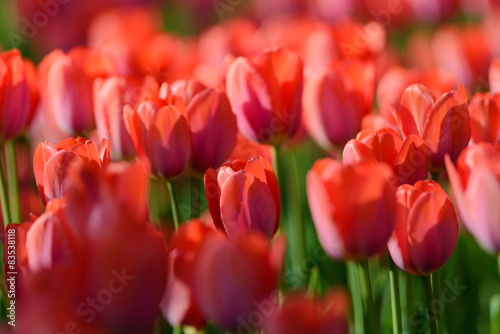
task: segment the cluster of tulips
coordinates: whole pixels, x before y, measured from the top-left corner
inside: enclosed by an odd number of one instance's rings
[[[15,305],[15,328],[9,325],[8,310],[3,331],[25,334],[69,333],[175,333],[214,332],[283,334],[306,333],[380,333],[381,311],[375,293],[374,270],[390,285],[393,333],[423,333],[411,320],[412,309],[401,310],[412,290],[399,281],[405,274],[421,277],[428,310],[426,325],[432,334],[448,331],[435,306],[444,280],[438,273],[454,253],[459,237],[469,232],[490,257],[500,255],[500,63],[487,33],[476,26],[443,28],[433,36],[413,36],[410,51],[426,45],[436,45],[433,56],[423,51],[414,54],[415,68],[403,68],[396,52],[387,45],[384,22],[343,19],[330,23],[303,16],[274,18],[259,25],[248,19],[226,20],[205,30],[198,38],[183,38],[161,31],[156,13],[144,9],[111,9],[100,14],[88,27],[87,45],[49,52],[36,66],[16,49],[0,52],[0,143],[3,149],[0,172],[0,189],[4,235],[4,270],[0,285],[4,307]],[[304,268],[308,257],[326,254],[348,278],[348,286],[324,286],[319,268]],[[324,157],[310,162],[306,178],[301,181],[297,161],[297,146],[322,153]],[[322,250],[311,256],[307,242],[307,206]],[[483,73],[489,77],[489,92],[472,91]],[[491,333],[500,330],[499,306],[491,310]],[[296,280],[299,284],[289,286],[289,268],[303,268]],[[6,246],[15,234],[15,250]],[[9,280],[15,274],[15,294]]]

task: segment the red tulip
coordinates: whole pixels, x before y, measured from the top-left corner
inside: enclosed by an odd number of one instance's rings
[[[56,198],[60,199],[64,195],[62,187],[63,182],[66,176],[71,170],[75,170],[81,163],[86,164],[93,168],[103,168],[109,163],[110,153],[110,145],[108,140],[104,139],[99,147],[92,141],[79,137],[75,139],[69,138],[60,142],[55,146],[46,142],[38,145],[33,158],[34,172],[37,185],[42,201],[46,204],[51,200]]]
[[[474,95],[469,103],[470,116],[471,136],[474,142],[478,143],[483,141],[495,144],[500,144],[500,94],[492,95],[489,93],[478,93]]]
[[[210,168],[205,174],[204,182],[208,206],[216,228],[224,232],[231,238],[251,230],[258,230],[271,239],[278,231],[280,216],[280,198],[277,180],[270,163],[262,156],[248,161],[237,160],[226,164],[217,170]]]
[[[467,105],[467,98],[464,86],[460,85],[459,90],[450,92],[443,94],[436,102],[433,95],[428,88],[422,85],[415,84],[408,87],[403,94],[397,115],[399,124],[404,137],[414,134],[419,135],[423,140],[428,150],[427,167],[430,172],[441,172],[445,169],[444,156],[448,153],[455,162],[460,153],[468,144],[470,137],[469,112]]]
[[[458,238],[459,228],[454,208],[448,196],[436,181],[418,181],[415,186],[403,185],[396,191],[397,207],[397,220],[394,232],[388,243],[388,247],[392,258],[397,266],[403,270],[414,275],[425,276],[441,268],[448,260],[454,251]]]
[[[295,134],[300,124],[301,110],[302,78],[303,64],[298,55],[285,49],[273,49],[257,55],[250,59],[240,57],[233,62],[228,71],[226,81],[227,94],[233,110],[237,117],[239,131],[251,140],[267,144],[280,145],[284,143]]]
[[[193,273],[193,292],[196,300],[206,318],[213,320],[216,324],[229,330],[235,331],[249,326],[251,313],[260,305],[267,308],[274,307],[276,303],[277,285],[282,266],[285,247],[284,239],[279,238],[270,246],[268,241],[262,234],[254,232],[240,234],[229,240],[218,234],[209,236],[199,249]],[[263,324],[256,324],[250,323],[250,327],[258,327]]]
[[[455,168],[449,158],[447,159],[446,164],[448,174],[460,216],[464,224],[482,247],[489,252],[496,254],[500,254],[500,210],[498,204],[498,198],[500,198],[500,148],[489,143],[480,143],[480,144],[466,148],[459,157]]]
[[[0,141],[3,141],[15,138],[28,126],[32,119],[34,114],[36,99],[36,81],[33,80],[33,65],[27,61],[23,61],[20,52],[16,49],[0,53],[0,110],[1,114],[0,121]]]
[[[171,325],[186,325],[200,328],[204,326],[206,321],[193,297],[191,286],[191,282],[193,278],[194,263],[203,241],[215,231],[199,220],[194,220],[182,224],[170,241],[169,248],[169,267],[167,285],[160,307],[165,318]]]
[[[125,77],[114,76],[107,79],[97,78],[94,82],[94,110],[97,128],[99,132],[100,137],[109,139],[111,144],[111,155],[117,159],[126,159],[134,156],[135,154],[130,138],[126,130],[123,118],[123,112],[124,106],[128,104],[134,106],[138,101],[141,94],[140,85],[136,80]]]
[[[345,334],[349,333],[350,295],[343,289],[340,288],[331,290],[324,298],[317,300],[311,300],[311,297],[304,294],[298,294],[285,297],[285,299],[280,309],[272,313],[270,317],[266,322],[264,333],[269,334],[300,334],[304,333],[327,334]]]
[[[350,140],[344,148],[343,155],[343,160],[344,164],[351,165],[366,160],[374,160],[384,162],[393,168],[396,180],[399,184],[403,184],[407,183],[412,184],[427,177],[426,164],[426,148],[421,138],[416,135],[410,135],[403,141],[396,132],[390,129],[383,129],[376,131],[365,130],[358,133],[355,140]]]
[[[109,76],[115,72],[114,65],[110,59],[101,54],[89,49],[78,47],[65,54],[60,50],[56,50],[47,55],[40,64],[39,69],[41,94],[43,105],[54,120],[59,129],[69,135],[80,133],[86,130],[90,130],[94,125],[93,98],[93,83],[95,78]]]
[[[318,71],[307,78],[303,96],[304,122],[310,136],[322,147],[327,151],[333,149],[335,145],[343,145],[360,131],[362,117],[370,112],[373,101],[375,85],[375,68],[373,64],[359,61],[344,61],[335,64],[328,68]]]
[[[385,164],[371,161],[349,166],[344,166],[339,162],[329,158],[318,160],[307,174],[307,193],[311,212],[320,243],[327,254],[331,257],[338,260],[361,260],[376,254],[383,250],[394,228],[395,222],[395,198],[392,184],[393,178],[391,168]]]
[[[135,111],[129,104],[124,109],[124,118],[126,127],[138,156],[148,174],[168,180],[173,179],[181,175],[187,167],[191,157],[192,145],[191,134],[183,101],[179,98],[170,94],[168,85],[164,84],[157,92],[153,90],[153,95],[140,103]]]
[[[236,143],[237,137],[237,129],[236,118],[232,111],[226,94],[221,87],[213,88],[209,88],[194,80],[177,82],[172,85],[172,90],[183,98],[186,103],[187,115],[192,136],[192,153],[190,166],[195,173],[203,175],[208,168],[218,168],[228,157],[231,153]]]

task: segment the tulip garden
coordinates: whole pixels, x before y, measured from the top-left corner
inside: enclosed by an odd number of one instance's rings
[[[296,334],[371,333],[416,334],[500,334],[500,34],[500,6],[494,1],[445,0],[431,1],[391,0],[99,0],[3,0],[0,4],[0,180],[3,264],[0,271],[0,333],[41,334],[158,334],[169,333]]]

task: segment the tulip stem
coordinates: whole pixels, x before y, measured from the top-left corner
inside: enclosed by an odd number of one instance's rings
[[[440,174],[439,172],[437,173],[431,173],[431,179],[437,183],[439,183]]]
[[[175,191],[174,182],[169,180],[168,182],[167,180],[167,186],[169,191],[170,197],[171,207],[173,218],[175,230],[177,230],[180,222],[178,203]]]
[[[194,177],[190,177],[190,189],[191,211],[191,219],[197,218],[200,216],[201,208],[201,199],[200,180],[197,178],[193,176]]]
[[[6,228],[8,224],[12,223],[11,218],[9,202],[7,186],[5,178],[4,168],[1,159],[0,160],[0,192],[2,211],[4,226]]]
[[[349,289],[352,295],[353,306],[354,314],[354,334],[363,334],[363,316],[362,297],[360,292],[358,274],[356,263],[352,262],[346,262],[348,277],[348,283]]]
[[[281,181],[282,183],[280,172],[280,163],[279,158],[280,152],[279,147],[275,146],[272,146],[272,164],[278,183],[280,189],[281,191]]]
[[[421,278],[423,282],[425,290],[427,304],[428,316],[428,322],[431,334],[435,334],[439,333],[437,323],[434,318],[434,313],[435,313],[432,307],[434,300],[434,296],[432,288],[432,284],[430,275],[428,276],[422,276]]]
[[[182,334],[182,329],[181,325],[177,325],[173,327],[173,334]]]
[[[10,209],[12,222],[20,223],[21,217],[19,195],[19,188],[18,179],[16,154],[15,149],[15,144],[13,140],[6,142],[5,147],[5,154],[7,173],[8,185],[9,191]]]
[[[369,270],[368,261],[364,260],[360,262],[360,266],[362,273],[363,277],[360,281],[364,286],[366,295],[364,297],[366,304],[367,319],[365,324],[366,328],[365,333],[379,333],[378,318],[376,314],[376,309],[375,309],[371,284],[371,279]]]
[[[440,270],[438,270],[431,275],[433,291],[437,296],[441,296],[441,279]],[[437,323],[439,331],[439,333],[443,333],[443,322],[442,313],[444,312],[439,312],[439,314],[437,314]]]
[[[400,293],[399,286],[398,270],[395,264],[389,255],[389,262],[390,268],[389,272],[391,295],[392,314],[393,326],[393,333],[398,334],[402,333],[401,307]]]
[[[405,273],[406,281],[406,287],[407,315],[407,319],[409,319],[413,309],[413,295],[412,278],[410,274]],[[410,334],[416,334],[416,329],[412,322],[409,323]]]
[[[319,270],[317,266],[314,266],[311,271],[309,279],[308,287],[307,292],[308,295],[311,299],[314,298],[316,292],[319,279]]]
[[[500,273],[500,256],[499,254],[497,260],[498,258],[498,265],[499,275]]]

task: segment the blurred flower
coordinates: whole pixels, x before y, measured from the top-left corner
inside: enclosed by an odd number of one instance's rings
[[[285,238],[277,238],[271,245],[262,234],[255,232],[236,235],[233,239],[228,239],[218,234],[210,235],[201,246],[198,252],[193,273],[193,291],[195,299],[206,318],[212,320],[218,325],[228,330],[235,331],[241,326],[241,322],[248,318],[260,303],[277,304],[276,292],[279,277],[281,272],[285,250]]]
[[[444,156],[448,153],[455,162],[461,151],[469,144],[470,136],[469,111],[467,105],[467,97],[464,86],[461,84],[458,91],[451,91],[444,94],[436,101],[431,91],[426,86],[415,84],[408,87],[403,94],[397,114],[398,120],[402,133],[405,138],[411,134],[415,134],[421,137],[428,149],[427,154],[427,169],[431,172],[440,172],[444,170]]]
[[[94,103],[94,110],[97,128],[101,139],[105,138],[110,140],[111,146],[111,156],[116,159],[126,159],[134,156],[135,152],[124,124],[123,115],[123,110],[125,105],[130,105],[135,107],[141,95],[141,87],[139,82],[133,78],[117,76],[113,76],[106,79],[98,78],[94,81],[94,95],[93,99]]]
[[[349,166],[344,166],[339,162],[330,158],[326,158],[317,161],[307,175],[307,192],[310,210],[320,243],[327,254],[331,257],[338,260],[361,260],[376,254],[383,250],[394,229],[396,219],[394,190],[392,185],[393,177],[391,168],[385,164],[372,161]]]
[[[61,199],[64,195],[62,187],[64,179],[69,172],[78,168],[80,164],[87,164],[89,167],[99,169],[103,168],[109,163],[110,155],[110,144],[108,140],[104,139],[98,148],[95,142],[79,137],[75,139],[68,138],[60,142],[55,146],[49,143],[45,142],[38,145],[34,154],[33,163],[33,168],[38,189],[43,202],[46,204],[53,199]]]
[[[226,81],[227,94],[233,110],[237,117],[239,131],[252,140],[262,143],[276,145],[281,145],[295,134],[300,123],[302,83],[302,75],[303,67],[302,62],[298,55],[285,49],[272,49],[257,55],[250,59],[240,57],[233,62],[228,71]]]
[[[270,145],[260,144],[256,142],[249,140],[238,131],[237,134],[237,141],[235,146],[232,152],[229,157],[225,162],[230,163],[235,160],[243,160],[245,161],[262,156],[269,161],[272,162],[272,148]]]
[[[498,204],[498,199],[500,195],[500,149],[489,143],[480,143],[477,145],[471,146],[465,149],[461,154],[458,160],[455,168],[449,158],[446,159],[446,165],[448,174],[455,198],[457,207],[463,222],[466,227],[475,238],[482,248],[494,254],[500,253],[500,212]]]
[[[476,93],[471,99],[469,103],[470,116],[471,136],[472,140],[476,143],[483,142],[489,142],[495,144],[500,144],[500,94],[492,95],[489,93]]]
[[[238,160],[225,164],[216,171],[211,168],[206,171],[204,180],[207,203],[216,228],[224,232],[232,238],[239,234],[254,230],[260,231],[270,239],[275,235],[279,227],[280,215],[280,195],[276,176],[269,162],[262,156],[248,161]]]
[[[39,77],[42,103],[47,112],[47,116],[52,118],[56,126],[68,135],[78,134],[93,128],[94,124],[93,93],[93,87],[94,79],[101,77],[106,77],[114,73],[115,68],[111,59],[97,52],[87,48],[77,47],[65,54],[60,50],[56,50],[47,55],[39,65]]]
[[[206,321],[197,304],[192,294],[191,283],[193,279],[193,273],[195,260],[201,246],[205,239],[215,232],[213,229],[198,220],[193,220],[182,224],[172,237],[169,244],[169,265],[167,285],[160,307],[165,318],[169,323],[175,326],[182,325],[193,326],[197,328],[201,328],[205,325]]]
[[[362,117],[370,112],[374,97],[375,81],[375,69],[373,64],[369,62],[354,61],[334,63],[331,67],[316,72],[307,78],[303,96],[304,122],[309,134],[321,147],[328,151],[333,149],[335,145],[339,146],[343,145],[350,139],[354,138],[360,129]]]
[[[190,166],[193,172],[199,175],[203,175],[208,168],[218,168],[228,158],[236,144],[237,137],[237,126],[236,117],[232,112],[230,104],[223,87],[217,87],[215,88],[207,87],[195,80],[179,81],[172,84],[172,93],[181,96],[184,100],[186,104],[186,110],[192,137],[192,150]]]
[[[413,275],[426,276],[442,267],[448,260],[454,251],[458,238],[459,228],[454,208],[448,196],[436,181],[418,181],[414,186],[408,185],[401,185],[396,193],[397,205],[396,211],[397,215],[396,225],[393,235],[387,244],[392,258],[397,266],[403,270]]]
[[[274,311],[270,317],[266,322],[264,333],[269,334],[300,334],[304,333],[327,334],[345,334],[349,333],[349,316],[351,305],[349,293],[344,288],[334,288],[326,294],[323,298],[316,300],[302,293],[298,293],[287,296],[279,309]]]

